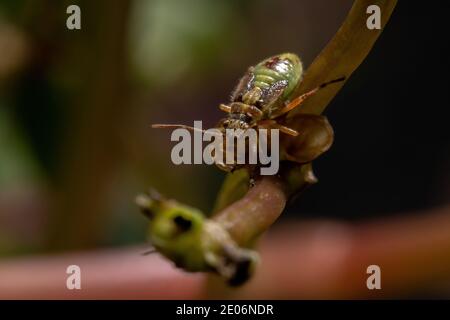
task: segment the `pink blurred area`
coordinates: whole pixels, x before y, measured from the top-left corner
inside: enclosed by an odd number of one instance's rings
[[[260,244],[262,263],[258,268],[254,277],[246,284],[238,289],[228,287],[216,276],[182,272],[157,254],[143,256],[145,246],[49,256],[25,257],[0,261],[0,299],[209,299],[229,298],[238,299],[325,299],[406,297],[418,293],[429,292],[430,296],[447,292],[450,284],[450,232],[450,207],[443,207],[412,218],[398,218],[353,225],[327,221],[314,221],[281,225],[264,237]],[[68,290],[66,286],[66,270],[69,265],[78,265],[81,269],[81,290]],[[368,276],[367,267],[371,265],[378,265],[381,270],[381,290],[368,290],[366,283]]]

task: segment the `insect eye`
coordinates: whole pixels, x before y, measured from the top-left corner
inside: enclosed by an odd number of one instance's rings
[[[181,232],[185,232],[191,229],[192,225],[192,222],[189,220],[180,215],[174,217],[173,221],[177,227]]]

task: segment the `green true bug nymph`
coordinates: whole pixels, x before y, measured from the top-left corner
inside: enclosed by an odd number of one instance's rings
[[[229,104],[220,104],[219,108],[228,115],[218,123],[217,128],[223,135],[226,129],[237,129],[246,130],[250,128],[256,128],[277,129],[286,134],[294,137],[298,135],[297,131],[278,122],[277,119],[293,109],[299,106],[310,96],[314,94],[320,89],[332,83],[343,81],[344,77],[327,82],[297,97],[291,97],[302,80],[303,68],[300,58],[295,54],[291,53],[284,53],[265,59],[256,65],[249,68],[231,94],[231,100]],[[162,124],[154,124],[153,128],[183,128],[195,131],[199,129],[184,125]],[[216,162],[217,167],[229,172],[236,168],[236,164],[226,164],[222,162]]]

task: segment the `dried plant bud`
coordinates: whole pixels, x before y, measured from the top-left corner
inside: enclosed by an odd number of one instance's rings
[[[312,114],[299,114],[290,119],[289,120],[289,127],[298,131],[299,135],[296,137],[292,137],[284,135],[281,137],[282,155],[281,155],[284,159],[299,163],[308,163],[315,159],[330,148],[333,142],[334,137],[334,133],[332,128],[326,117]]]

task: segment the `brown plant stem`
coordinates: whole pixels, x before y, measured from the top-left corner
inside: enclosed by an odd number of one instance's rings
[[[281,163],[281,171],[285,172],[282,178],[278,177],[262,177],[258,185],[243,195],[245,189],[241,186],[249,181],[241,175],[236,174],[228,176],[221,191],[218,196],[215,208],[226,208],[214,215],[213,219],[220,223],[240,246],[250,246],[254,240],[274,223],[283,210],[290,194],[298,192],[308,185],[316,181],[310,165],[291,168],[289,163]],[[343,77],[347,80],[354,70],[359,66],[370,51],[387,22],[396,4],[396,0],[356,0],[344,22],[336,34],[307,70],[305,77],[296,91],[297,96],[333,79],[339,79]],[[287,123],[291,125],[297,120],[291,116],[298,112],[320,115],[331,100],[345,83],[341,82],[321,90],[301,107],[292,111],[288,115]],[[383,17],[381,30],[369,30],[366,25],[368,16],[366,11],[369,5],[376,5],[380,7]],[[298,180],[298,172],[302,173]],[[302,171],[302,167],[308,169]],[[241,197],[237,202],[233,202]]]
[[[283,163],[283,170],[277,176],[262,176],[257,179],[254,186],[249,189],[245,196],[214,215],[212,219],[220,224],[231,236],[238,245],[245,246],[250,246],[257,237],[274,223],[282,212],[289,197],[302,191],[310,185],[316,183],[317,181],[313,173],[311,164],[300,165],[289,163]]]
[[[285,206],[288,195],[283,181],[280,177],[268,176],[257,181],[254,187],[252,187],[244,197],[226,208],[213,217],[213,220],[220,223],[225,230],[227,230],[236,243],[242,246],[246,246],[264,230],[265,230],[278,218]]]
[[[397,3],[397,0],[355,0],[351,9],[343,23],[335,35],[308,68],[302,81],[296,92],[298,96],[310,90],[327,81],[345,76],[347,81],[352,73],[359,67],[371,50],[376,41],[383,31]],[[339,82],[320,91],[304,103],[301,108],[293,109],[288,116],[289,118],[298,113],[317,114],[321,114],[333,98],[340,90],[344,86],[345,82]],[[369,16],[366,11],[370,5],[376,5],[380,8],[381,14],[381,29],[368,29],[366,23]]]

